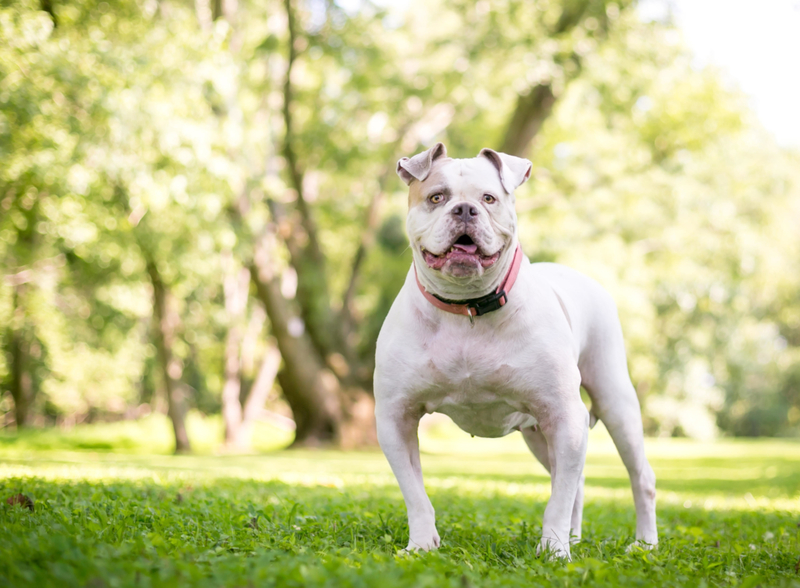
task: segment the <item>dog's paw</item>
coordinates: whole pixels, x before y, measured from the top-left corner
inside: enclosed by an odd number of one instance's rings
[[[440,547],[440,539],[438,533],[434,531],[432,535],[428,538],[424,539],[417,537],[411,538],[408,545],[401,553],[405,554],[418,552],[419,551],[423,551],[427,552]]]
[[[626,548],[626,553],[644,552],[654,550],[657,546],[657,542],[653,543],[649,543],[644,540],[636,540]]]
[[[536,553],[537,557],[540,557],[556,559],[562,559],[567,561],[571,561],[569,546],[569,543],[565,545],[560,541],[558,539],[543,537],[537,547]]]

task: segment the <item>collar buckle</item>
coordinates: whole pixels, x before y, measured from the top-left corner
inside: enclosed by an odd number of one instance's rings
[[[504,306],[507,300],[506,292],[502,290],[499,292],[493,293],[481,299],[475,301],[469,304],[469,308],[474,310],[475,316],[480,316],[497,310]]]

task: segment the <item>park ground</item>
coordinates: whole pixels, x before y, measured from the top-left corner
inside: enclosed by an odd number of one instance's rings
[[[800,587],[800,443],[795,440],[720,440],[708,443],[679,439],[648,439],[647,451],[658,478],[659,547],[654,552],[625,551],[633,537],[634,513],[626,473],[601,425],[591,432],[586,471],[586,499],[583,541],[573,548],[573,562],[551,561],[535,554],[542,514],[549,494],[549,480],[517,434],[500,440],[471,439],[444,424],[429,429],[421,439],[427,488],[436,509],[442,548],[435,553],[408,555],[400,553],[408,538],[402,496],[380,451],[346,452],[279,449],[289,434],[263,429],[256,435],[257,454],[240,456],[214,454],[219,438],[219,420],[194,418],[189,427],[200,455],[169,456],[169,426],[160,416],[142,421],[0,435],[0,586],[91,586],[328,587],[649,586],[683,586]]]

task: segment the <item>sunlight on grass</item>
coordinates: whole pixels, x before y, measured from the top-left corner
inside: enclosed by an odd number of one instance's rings
[[[274,451],[287,443],[287,433],[262,424],[257,430],[254,445],[259,455],[213,455],[220,445],[222,427],[219,418],[202,418],[195,414],[188,420],[200,455],[184,456],[165,455],[169,450],[170,425],[164,417],[153,415],[140,421],[86,426],[67,432],[51,430],[26,432],[18,437],[0,436],[0,477],[36,476],[54,480],[150,479],[157,483],[198,478],[206,479],[231,478],[339,488],[362,485],[391,486],[397,484],[382,454],[377,449],[350,453],[318,450]],[[678,439],[647,439],[647,454],[658,476],[659,502],[707,508],[745,510],[766,508],[800,513],[800,443],[792,440],[723,440],[707,443]],[[420,433],[423,468],[428,488],[456,489],[463,494],[497,493],[509,496],[521,495],[545,499],[549,494],[549,477],[543,467],[532,457],[519,433],[500,439],[472,438],[450,424],[439,424]],[[629,484],[626,471],[611,440],[601,423],[591,431],[586,468],[586,499],[596,498],[630,500]]]
[[[35,450],[91,450],[101,452],[111,451],[129,454],[170,454],[174,448],[174,435],[171,423],[165,415],[156,413],[135,421],[124,421],[84,425],[65,430],[55,428],[27,430],[20,433],[0,431],[0,450],[7,454]],[[192,410],[187,417],[187,428],[195,454],[208,455],[218,451],[223,441],[223,423],[220,415],[206,416]],[[265,423],[256,423],[253,433],[253,446],[256,451],[269,451],[282,448],[289,444],[294,436],[292,432],[278,429]]]
[[[549,476],[528,452],[519,434],[502,439],[474,439],[447,426],[422,430],[421,446],[426,485],[437,512],[443,545],[438,553],[402,559],[395,555],[407,541],[405,507],[391,471],[380,451],[273,450],[287,442],[285,433],[267,428],[258,431],[257,448],[264,453],[249,455],[214,455],[222,436],[218,419],[190,419],[202,455],[169,456],[167,419],[152,416],[140,422],[96,425],[63,432],[49,430],[0,435],[0,499],[23,492],[35,499],[36,512],[0,504],[0,558],[11,563],[7,585],[88,585],[137,585],[142,577],[148,585],[389,586],[579,585],[591,578],[594,586],[647,585],[698,586],[702,577],[719,586],[796,586],[794,569],[800,537],[800,444],[787,440],[721,440],[706,444],[674,439],[648,439],[648,454],[658,477],[660,548],[652,554],[626,554],[634,526],[633,505],[627,475],[602,425],[591,432],[587,465],[584,540],[574,548],[574,563],[546,562],[534,553],[541,517],[550,492]]]

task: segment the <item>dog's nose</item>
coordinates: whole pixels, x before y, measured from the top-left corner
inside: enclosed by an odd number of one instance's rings
[[[451,211],[451,214],[459,218],[466,223],[468,222],[478,215],[478,211],[477,207],[468,203],[459,203],[454,206]]]

